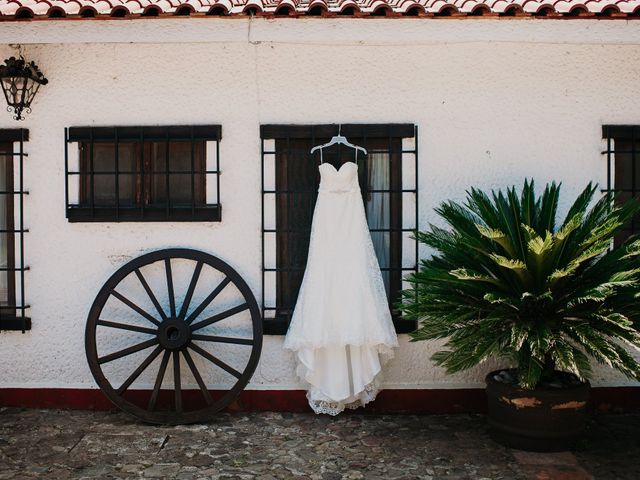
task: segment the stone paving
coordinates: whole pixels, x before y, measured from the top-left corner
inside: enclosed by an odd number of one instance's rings
[[[207,424],[167,427],[146,425],[123,413],[16,409],[0,408],[0,479],[123,479],[146,478],[177,479],[249,479],[264,480],[305,478],[321,480],[384,479],[535,479],[539,480],[640,479],[640,415],[600,415],[593,418],[583,444],[578,451],[553,454],[537,454],[507,449],[492,442],[487,435],[486,418],[481,415],[382,415],[344,414],[337,417],[264,412],[223,414]]]

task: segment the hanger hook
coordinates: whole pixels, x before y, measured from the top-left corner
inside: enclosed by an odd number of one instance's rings
[[[341,136],[341,124],[339,124],[339,130],[338,135]]]

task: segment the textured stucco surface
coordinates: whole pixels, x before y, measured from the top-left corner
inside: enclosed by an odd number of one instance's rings
[[[84,323],[95,294],[114,270],[139,254],[165,247],[190,247],[213,253],[234,266],[250,285],[259,302],[261,288],[260,185],[260,124],[363,123],[412,122],[420,128],[420,227],[436,220],[432,208],[444,199],[461,199],[469,186],[489,188],[521,183],[525,177],[534,177],[540,185],[550,180],[562,181],[564,199],[570,199],[590,181],[606,182],[601,135],[601,124],[640,124],[640,96],[636,95],[640,71],[640,44],[600,44],[579,21],[573,23],[577,32],[566,34],[573,44],[557,43],[558,29],[567,29],[563,21],[548,25],[548,38],[538,29],[534,43],[525,34],[519,42],[513,26],[495,27],[495,38],[510,37],[511,41],[492,42],[489,32],[469,37],[466,22],[446,22],[466,40],[457,42],[451,32],[439,33],[414,46],[395,44],[387,23],[377,43],[357,45],[358,28],[371,41],[371,22],[353,23],[352,38],[342,44],[321,44],[321,32],[330,39],[336,23],[313,24],[314,45],[305,45],[304,31],[273,30],[274,42],[265,29],[259,42],[247,42],[245,21],[227,24],[218,38],[211,30],[196,43],[160,43],[45,44],[25,46],[25,56],[36,61],[51,82],[42,89],[27,120],[18,126],[8,114],[0,115],[0,128],[28,127],[30,133],[24,183],[31,193],[26,198],[26,257],[31,269],[26,275],[27,297],[34,328],[29,333],[5,332],[0,334],[1,386],[94,387],[84,354]],[[223,219],[221,223],[169,223],[69,224],[64,213],[64,128],[68,126],[222,124],[221,150]],[[402,335],[400,347],[385,372],[387,388],[455,388],[481,385],[487,366],[455,376],[446,376],[428,360],[436,344],[410,343]],[[260,362],[249,388],[299,388],[291,355],[282,350],[282,337],[266,336]],[[611,371],[598,369],[594,385],[624,385],[633,384]],[[5,44],[0,50],[4,58],[17,52]],[[68,41],[79,38],[71,25]],[[52,34],[42,22],[42,38]],[[131,35],[135,35],[136,22],[130,22]],[[20,42],[17,29],[10,41]]]

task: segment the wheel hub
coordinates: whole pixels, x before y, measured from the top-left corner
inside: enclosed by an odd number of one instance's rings
[[[191,339],[191,331],[188,325],[185,324],[183,320],[176,318],[168,318],[159,325],[157,334],[160,345],[165,348],[171,350],[178,350],[186,348]]]

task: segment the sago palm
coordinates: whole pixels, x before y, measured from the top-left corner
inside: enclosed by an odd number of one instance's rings
[[[591,372],[589,357],[619,370],[629,377],[640,379],[640,366],[628,350],[640,348],[640,336],[632,324],[640,317],[640,240],[631,240],[617,248],[612,248],[613,235],[640,210],[636,201],[616,206],[612,197],[606,195],[589,208],[597,188],[589,184],[572,205],[561,224],[556,225],[560,185],[548,184],[541,197],[536,197],[533,181],[526,181],[520,194],[513,188],[488,195],[477,189],[469,190],[464,205],[452,201],[443,203],[436,211],[449,224],[450,230],[430,225],[429,231],[416,233],[417,239],[435,250],[433,256],[421,261],[419,272],[408,277],[412,288],[403,291],[400,307],[407,317],[418,320],[418,329],[411,334],[412,340],[447,339],[445,349],[434,354],[432,360],[452,373],[472,367],[491,357],[504,357],[517,366],[519,386],[530,389],[552,376],[555,370],[573,373],[581,380],[589,379]]]

